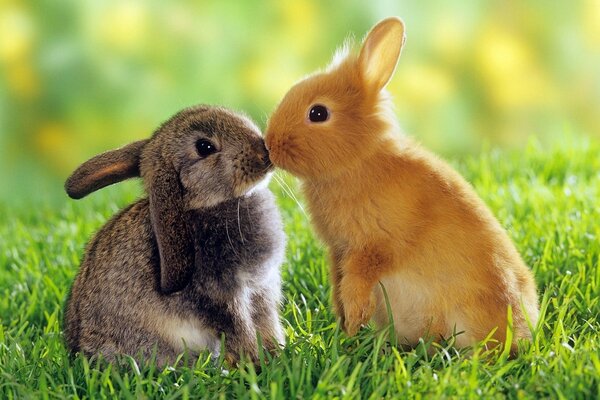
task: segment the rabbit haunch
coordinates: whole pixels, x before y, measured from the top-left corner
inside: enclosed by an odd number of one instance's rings
[[[456,343],[461,346],[473,344],[493,333],[494,345],[504,342],[508,323],[507,312],[512,311],[514,337],[510,350],[516,351],[518,339],[531,337],[529,322],[535,326],[539,314],[535,281],[507,234],[470,185],[446,163],[399,133],[395,117],[389,109],[385,87],[393,75],[404,41],[404,24],[397,18],[388,18],[376,25],[366,37],[358,55],[341,52],[327,70],[309,76],[292,87],[269,119],[265,139],[274,164],[300,177],[314,228],[329,248],[333,303],[345,331],[352,335],[372,318],[380,327],[390,323],[380,283],[385,287],[390,301],[391,315],[399,340],[414,347],[421,338],[443,339],[457,332]],[[318,105],[320,116],[318,120],[310,119],[311,112]]]
[[[258,356],[258,334],[267,350],[276,350],[285,341],[278,313],[281,291],[279,268],[284,258],[285,238],[281,221],[273,196],[265,185],[271,165],[258,130],[244,118],[226,109],[201,106],[184,110],[162,125],[151,138],[92,158],[75,171],[66,184],[67,192],[73,197],[80,198],[104,186],[132,177],[141,176],[149,196],[134,203],[109,220],[88,244],[80,270],[73,285],[66,307],[65,335],[69,349],[91,355],[100,354],[111,361],[118,353],[147,358],[155,351],[160,364],[174,361],[186,347],[194,354],[206,349],[218,356],[221,337],[225,337],[226,357],[234,363],[243,352],[255,361]],[[198,148],[199,141],[210,141],[209,152],[200,154]]]

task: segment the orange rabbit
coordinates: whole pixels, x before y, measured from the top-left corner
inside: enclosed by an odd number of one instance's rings
[[[269,120],[266,135],[266,143],[274,164],[300,177],[312,220],[319,235],[329,247],[334,306],[346,332],[351,335],[372,318],[380,327],[388,323],[386,304],[379,282],[386,288],[398,339],[413,347],[422,338],[447,338],[457,331],[456,344],[462,347],[484,339],[494,330],[493,337],[500,342],[505,342],[508,308],[512,309],[513,325],[512,352],[516,351],[517,339],[532,337],[527,320],[535,325],[539,314],[535,281],[504,229],[468,183],[445,162],[405,137],[400,135],[384,88],[392,76],[404,42],[404,25],[399,18],[388,18],[377,24],[367,36],[358,55],[341,52],[327,70],[308,77],[291,88]]]

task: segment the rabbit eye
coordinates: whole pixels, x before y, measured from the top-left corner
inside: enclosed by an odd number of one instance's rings
[[[310,121],[313,122],[318,123],[327,121],[329,119],[330,113],[328,109],[323,105],[317,104],[312,107],[309,112],[308,116]]]
[[[199,155],[199,156],[203,158],[208,156],[216,152],[217,150],[213,143],[205,139],[201,139],[196,142],[196,148]]]

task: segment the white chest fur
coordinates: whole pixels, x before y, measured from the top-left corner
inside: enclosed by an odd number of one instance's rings
[[[439,338],[439,334],[448,339],[454,333],[461,333],[456,338],[457,345],[461,347],[471,344],[473,340],[469,333],[462,314],[458,311],[453,300],[457,294],[439,287],[435,287],[433,283],[417,273],[405,270],[383,278],[380,282],[385,288],[389,302],[395,330],[399,342],[413,346],[419,343],[419,339],[429,334]],[[374,289],[377,305],[373,320],[378,327],[385,327],[388,323],[388,314],[386,301],[381,286],[377,285]],[[446,297],[440,297],[438,293],[444,293]]]
[[[168,317],[163,320],[162,327],[163,335],[176,350],[183,351],[187,349],[197,353],[208,349],[212,353],[214,357],[218,357],[220,350],[220,340],[215,332],[203,326],[199,321],[185,320],[175,317]]]

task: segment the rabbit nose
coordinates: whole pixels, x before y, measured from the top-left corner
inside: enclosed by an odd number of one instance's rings
[[[264,141],[265,147],[267,150],[268,151],[272,149],[273,141],[272,136],[270,135],[268,136],[266,136]]]
[[[261,141],[257,155],[260,161],[266,164],[270,164],[269,153],[269,152],[264,141]]]

